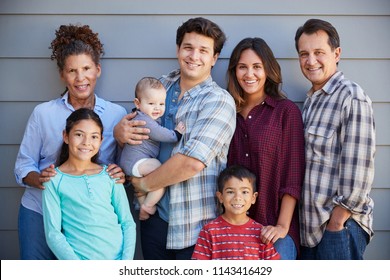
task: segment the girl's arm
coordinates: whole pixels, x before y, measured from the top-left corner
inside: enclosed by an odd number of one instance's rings
[[[123,185],[114,184],[112,188],[112,204],[117,215],[119,223],[121,224],[123,236],[123,243],[122,260],[131,260],[134,258],[136,238],[136,225],[130,211],[128,199]]]
[[[80,259],[75,253],[73,249],[67,241],[66,238],[61,231],[62,218],[61,211],[61,205],[59,196],[55,188],[53,181],[48,182],[44,183],[45,189],[43,192],[43,213],[45,234],[47,243],[49,247],[59,260],[78,260]]]

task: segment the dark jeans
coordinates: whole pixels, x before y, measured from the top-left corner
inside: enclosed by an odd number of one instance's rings
[[[143,256],[145,260],[190,260],[194,249],[194,246],[178,250],[168,249],[166,248],[168,227],[168,223],[159,217],[157,211],[156,214],[149,217],[149,219],[140,222],[141,242]]]
[[[55,255],[51,251],[47,245],[44,231],[43,216],[36,212],[28,209],[21,205],[20,204],[18,223],[19,242],[20,250],[20,258],[23,260],[52,260],[56,259]]]
[[[301,259],[308,260],[362,260],[369,238],[368,234],[361,228],[357,222],[350,218],[347,221],[343,230],[335,232],[329,231],[325,231],[322,239],[318,245],[312,248],[304,247],[301,248]]]

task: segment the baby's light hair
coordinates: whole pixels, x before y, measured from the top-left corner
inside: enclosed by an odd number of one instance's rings
[[[135,90],[135,97],[139,99],[141,98],[143,93],[147,92],[147,90],[151,88],[156,89],[164,88],[163,84],[157,78],[151,77],[142,77],[144,78],[140,79],[136,85]]]

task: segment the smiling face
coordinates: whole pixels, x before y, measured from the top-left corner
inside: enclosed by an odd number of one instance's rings
[[[74,124],[68,134],[65,131],[63,136],[65,144],[68,144],[69,150],[69,159],[74,159],[80,161],[91,161],[92,157],[98,153],[102,142],[102,133],[101,128],[97,125],[95,121],[90,119],[84,119]]]
[[[165,110],[166,91],[164,87],[159,88],[152,88],[146,89],[142,94],[138,94],[142,97],[135,98],[134,102],[137,109],[148,115],[155,120],[159,118],[164,114]]]
[[[215,64],[219,55],[214,54],[214,41],[212,38],[192,32],[184,34],[183,40],[181,44],[177,49],[177,56],[180,67],[181,76],[181,80],[184,80],[186,84],[190,84],[191,87],[196,85],[206,80],[211,73],[211,69]]]
[[[82,54],[78,55],[71,55],[66,58],[64,68],[61,72],[61,78],[64,82],[69,92],[70,104],[84,104],[88,102],[93,102],[94,98],[94,92],[97,80],[100,76],[101,72],[101,66],[95,64],[90,55],[86,54]]]
[[[340,59],[341,49],[339,47],[332,50],[328,42],[329,36],[324,30],[319,30],[318,32],[311,34],[303,33],[299,39],[298,44],[298,50],[300,66],[303,74],[311,83],[314,91],[321,89],[337,70],[337,64]]]
[[[251,95],[251,97],[261,98],[265,93],[264,86],[267,78],[263,64],[263,63],[259,56],[251,49],[246,49],[241,53],[240,58],[237,64],[236,69],[236,76],[237,80],[245,95]]]
[[[256,202],[257,192],[255,193],[253,192],[253,188],[251,183],[246,177],[241,180],[235,177],[231,177],[230,179],[226,181],[222,192],[217,192],[217,196],[220,203],[224,205],[225,211],[223,217],[229,222],[233,224],[242,224],[247,222],[247,212],[253,203],[254,204]]]

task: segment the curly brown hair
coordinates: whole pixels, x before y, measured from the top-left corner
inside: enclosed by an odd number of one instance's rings
[[[51,59],[57,61],[57,65],[60,71],[62,71],[64,67],[66,58],[71,55],[85,54],[89,54],[92,58],[95,64],[98,65],[100,61],[100,57],[104,54],[103,45],[100,41],[98,37],[98,33],[93,32],[88,25],[76,25],[70,24],[68,25],[61,25],[58,30],[55,31],[56,38],[51,42],[51,46],[48,48],[53,50],[52,52]]]

